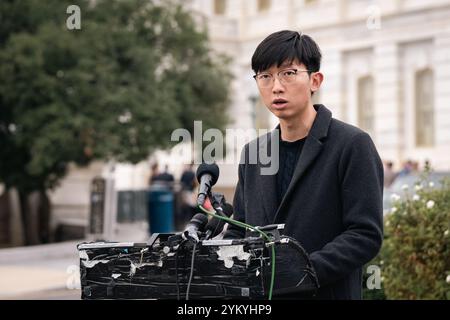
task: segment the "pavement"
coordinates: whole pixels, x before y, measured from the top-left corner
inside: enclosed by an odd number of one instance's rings
[[[81,295],[80,290],[79,261],[79,257],[77,249],[77,244],[88,241],[85,238],[80,240],[34,246],[0,249],[0,299],[4,300],[17,299],[50,299],[54,300],[63,299],[80,299]],[[145,224],[121,224],[116,231],[113,241],[142,242],[146,242],[149,238]]]

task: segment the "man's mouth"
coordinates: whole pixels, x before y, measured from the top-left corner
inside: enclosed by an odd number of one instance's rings
[[[288,101],[284,99],[278,98],[279,99],[275,99],[272,101],[272,105],[276,107],[281,107],[285,105]]]

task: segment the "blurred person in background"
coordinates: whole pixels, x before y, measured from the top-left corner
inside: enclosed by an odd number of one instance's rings
[[[191,191],[192,192],[194,190],[196,182],[196,176],[193,170],[193,164],[190,164],[186,165],[184,170],[182,173],[180,180],[182,187],[183,190]]]
[[[405,176],[410,174],[413,170],[414,165],[412,160],[409,159],[405,162],[404,163],[402,169],[399,171],[398,176],[399,177]]]
[[[392,185],[392,184],[395,180],[397,176],[397,174],[393,169],[393,163],[392,161],[388,161],[384,163],[384,187],[386,187],[386,188]]]
[[[171,188],[173,188],[173,185],[175,180],[173,174],[170,173],[168,165],[165,165],[164,170],[164,172],[160,173],[158,173],[152,177],[152,184],[158,183],[163,184]]]
[[[426,159],[424,162],[424,171],[428,171],[431,170],[431,165],[430,160]]]
[[[193,170],[193,164],[188,164],[190,165],[186,165],[180,179],[181,189],[181,198],[182,200],[180,216],[178,219],[182,221],[178,222],[184,227],[196,213],[196,205],[197,195],[195,191],[197,184],[196,176]]]
[[[159,175],[160,174],[159,169],[159,164],[156,162],[151,165],[151,171],[149,181],[149,185],[152,185],[154,182],[155,177]]]

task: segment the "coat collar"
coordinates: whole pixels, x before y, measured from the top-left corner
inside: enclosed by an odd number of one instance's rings
[[[284,197],[279,207],[277,207],[276,174],[272,175],[261,175],[260,193],[262,200],[268,223],[278,223],[283,221],[283,213],[287,211],[286,208],[292,195],[295,186],[321,151],[323,147],[323,140],[327,137],[328,131],[332,117],[332,113],[324,106],[319,104],[314,106],[317,112],[315,120],[307,137],[301,154],[297,163],[292,179]],[[268,137],[268,143],[279,136],[275,134],[275,130],[279,129],[279,124],[276,129],[272,131]]]

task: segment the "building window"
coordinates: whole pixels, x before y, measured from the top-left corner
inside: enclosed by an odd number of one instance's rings
[[[434,99],[433,89],[434,91],[433,71],[429,69],[425,69],[417,72],[415,76],[415,106],[416,140],[416,145],[419,147],[430,147],[434,145]]]
[[[270,8],[271,2],[271,0],[258,0],[258,10],[259,12],[266,11]]]
[[[226,10],[226,0],[214,0],[214,14],[219,15],[224,15]]]
[[[358,126],[363,130],[373,136],[374,132],[374,124],[375,120],[374,107],[374,87],[373,80],[372,76],[366,76],[359,79],[357,84],[358,104]]]

